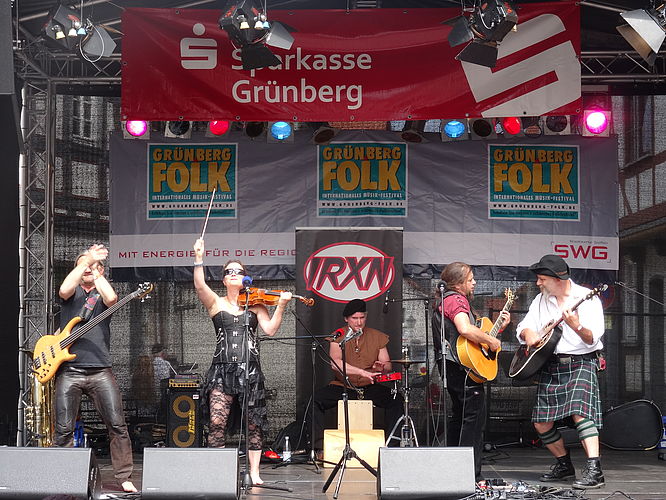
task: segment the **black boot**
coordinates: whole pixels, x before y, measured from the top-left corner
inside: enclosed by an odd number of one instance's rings
[[[600,459],[598,458],[589,458],[585,468],[582,473],[582,478],[573,482],[572,487],[578,489],[589,489],[598,488],[604,485],[604,476],[601,468]]]
[[[567,454],[561,457],[557,457],[557,462],[551,467],[551,471],[542,475],[539,481],[546,482],[559,481],[571,477],[575,477],[575,470],[571,460],[569,452],[567,450]]]

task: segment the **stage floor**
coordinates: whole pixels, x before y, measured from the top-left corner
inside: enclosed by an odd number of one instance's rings
[[[666,461],[659,460],[657,450],[633,452],[602,449],[602,464],[606,485],[596,490],[571,490],[571,482],[553,483],[540,483],[537,478],[551,467],[553,460],[547,450],[524,447],[502,447],[484,454],[483,477],[501,479],[510,485],[527,488],[527,491],[517,492],[508,487],[497,488],[497,499],[503,491],[506,499],[575,498],[604,499],[612,496],[619,499],[627,497],[636,500],[666,500]],[[292,492],[277,491],[260,488],[254,488],[242,496],[254,499],[264,498],[275,499],[332,499],[339,475],[333,480],[326,493],[322,493],[322,488],[333,468],[323,468],[321,474],[317,474],[313,465],[294,463],[283,467],[275,468],[270,464],[262,464],[262,478],[267,484],[290,487]],[[348,466],[342,478],[339,500],[367,500],[377,498],[375,478],[363,468],[353,468]],[[109,460],[103,458],[98,460],[101,470],[103,486],[103,498],[140,498],[140,494],[123,494],[116,489]],[[133,479],[137,488],[141,491],[142,457],[137,454]],[[584,464],[584,454],[581,448],[573,448],[572,457],[578,473]],[[541,487],[551,487],[550,491],[540,490]],[[491,491],[485,498],[494,498]]]

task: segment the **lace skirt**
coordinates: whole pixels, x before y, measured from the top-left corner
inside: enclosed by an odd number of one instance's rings
[[[203,409],[205,418],[209,419],[210,392],[216,387],[225,394],[236,396],[239,407],[243,407],[245,392],[245,363],[213,363],[209,369],[205,377],[203,391]],[[248,411],[249,422],[264,429],[267,427],[267,418],[265,379],[258,361],[252,360],[249,364],[249,372],[247,377]]]

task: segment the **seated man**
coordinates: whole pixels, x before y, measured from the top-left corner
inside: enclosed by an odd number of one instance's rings
[[[349,329],[360,334],[345,344],[346,372],[349,383],[347,390],[350,400],[363,399],[372,400],[375,406],[386,409],[385,432],[387,437],[402,414],[403,408],[403,397],[399,394],[393,395],[390,388],[380,384],[375,384],[374,374],[392,370],[387,347],[389,336],[381,331],[371,328],[366,328],[366,303],[360,299],[354,299],[345,305],[343,316],[346,326],[335,331],[337,334],[330,343],[329,353],[332,360],[331,365],[336,378],[330,384],[316,391],[313,404],[314,414],[314,430],[313,445],[316,450],[323,450],[324,418],[325,410],[334,407],[343,396],[342,357],[342,349],[340,345]]]

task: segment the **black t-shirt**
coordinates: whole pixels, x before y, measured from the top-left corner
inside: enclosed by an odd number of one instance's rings
[[[110,325],[111,317],[109,316],[73,343],[69,349],[70,353],[78,355],[75,359],[62,365],[82,368],[100,367],[111,367],[110,346]],[[95,288],[87,294],[82,287],[77,286],[74,293],[69,299],[63,300],[60,315],[60,326],[61,332],[71,319],[82,314],[82,308],[90,296],[97,293]],[[91,319],[108,309],[100,295],[92,312]],[[73,328],[72,333],[87,323],[81,321]]]

